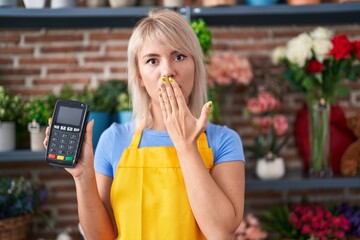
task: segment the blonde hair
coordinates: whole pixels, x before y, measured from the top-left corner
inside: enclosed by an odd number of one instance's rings
[[[145,120],[145,127],[151,127],[153,123],[152,116],[150,110],[150,97],[145,88],[141,86],[139,69],[138,64],[138,54],[142,47],[144,42],[148,39],[170,48],[177,48],[178,51],[185,51],[187,55],[193,57],[195,66],[194,75],[195,81],[189,100],[189,106],[190,110],[195,117],[199,117],[203,106],[207,100],[207,83],[206,72],[204,62],[204,58],[199,41],[194,31],[188,22],[179,14],[171,10],[151,10],[146,18],[141,19],[135,28],[129,41],[128,50],[128,64],[127,68],[128,72],[128,80],[129,92],[132,98],[133,114],[133,118],[138,125]]]

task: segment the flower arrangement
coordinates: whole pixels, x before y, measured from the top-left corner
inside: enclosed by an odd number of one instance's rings
[[[36,122],[41,126],[45,126],[48,124],[48,120],[52,115],[53,109],[54,109],[57,98],[54,94],[48,94],[43,97],[38,97],[29,99],[24,105],[23,118],[22,120],[25,125],[29,123],[30,122]]]
[[[268,234],[264,231],[262,229],[260,222],[258,218],[252,214],[246,214],[242,221],[241,222],[238,228],[235,232],[234,236],[234,240],[261,240],[266,239],[267,235]]]
[[[338,214],[342,214],[344,216],[348,219],[350,224],[350,228],[347,232],[347,235],[355,236],[356,237],[360,237],[360,206],[352,206],[346,203],[343,203],[335,208],[335,209]]]
[[[247,101],[247,106],[245,110],[245,115],[251,119],[251,124],[256,133],[255,141],[254,146],[248,149],[253,153],[255,158],[261,158],[267,155],[271,152],[273,154],[278,155],[279,153],[286,143],[289,135],[286,135],[288,128],[288,122],[285,116],[277,113],[281,106],[280,100],[276,98],[271,92],[261,91],[257,97],[249,98]],[[282,141],[278,144],[278,138],[284,136],[285,136]]]
[[[21,112],[22,108],[22,100],[20,96],[18,95],[14,95],[8,92],[4,87],[0,86],[0,122],[3,121],[13,122],[17,120]]]
[[[220,122],[221,120],[219,108],[217,103],[221,95],[224,91],[226,87],[232,86],[233,84],[247,86],[251,81],[253,77],[253,74],[251,65],[247,58],[240,57],[232,53],[226,52],[220,53],[215,53],[210,56],[209,60],[209,64],[207,64],[207,68],[209,89],[209,98],[213,100],[213,104],[212,113],[210,117],[210,121]]]
[[[252,67],[248,59],[243,57],[240,57],[232,53],[228,52],[223,52],[219,53],[216,53],[211,56],[210,60],[210,64],[207,65],[208,77],[210,88],[217,84],[218,85],[222,85],[227,86],[233,84],[238,84],[246,86],[250,83],[253,77]]]
[[[301,203],[299,204],[292,204],[288,206],[281,206],[273,207],[270,211],[265,213],[262,218],[264,227],[267,231],[275,232],[280,235],[281,239],[286,238],[302,240],[306,240],[310,239],[313,240],[317,239],[322,240],[331,239],[336,240],[345,239],[346,233],[350,228],[349,220],[342,214],[336,215],[326,208],[319,205],[307,203]]]
[[[23,177],[13,178],[6,177],[2,177],[0,180],[0,219],[4,219],[18,216],[23,215],[30,213],[35,213],[46,198],[47,194],[45,187],[38,187],[28,181]]]
[[[344,77],[352,81],[356,81],[356,77],[360,75],[360,66],[359,62],[360,56],[360,41],[358,40],[351,42],[344,33],[333,36],[333,32],[326,28],[318,27],[312,31],[303,33],[290,40],[286,46],[277,47],[272,54],[272,60],[274,64],[284,63],[286,68],[283,75],[285,79],[289,80],[294,90],[305,92],[307,101],[317,100],[318,101],[323,98],[328,103],[336,101],[337,97],[345,96],[349,93],[349,89],[341,85],[340,80]]]

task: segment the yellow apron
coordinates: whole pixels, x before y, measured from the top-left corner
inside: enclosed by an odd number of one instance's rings
[[[118,239],[125,240],[190,240],[205,239],[194,218],[188,199],[178,158],[175,147],[150,147],[138,148],[142,133],[142,128],[135,132],[129,148],[125,149],[120,160],[111,188],[111,203],[115,218],[118,232]],[[213,165],[213,152],[208,146],[206,134],[202,133],[198,140],[198,148],[201,156],[209,172]]]

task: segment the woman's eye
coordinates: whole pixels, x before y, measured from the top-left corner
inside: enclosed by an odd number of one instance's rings
[[[180,61],[184,60],[186,57],[186,56],[182,54],[178,54],[177,56],[176,54],[175,60]]]
[[[149,59],[145,62],[147,63],[154,64],[156,63],[156,60],[154,59]]]

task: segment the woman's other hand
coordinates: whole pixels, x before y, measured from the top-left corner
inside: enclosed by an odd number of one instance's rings
[[[180,144],[196,144],[196,142],[201,133],[205,130],[207,125],[210,112],[212,105],[211,101],[207,103],[203,106],[201,114],[198,119],[193,116],[190,110],[187,106],[185,98],[177,82],[173,78],[169,77],[165,82],[164,80],[159,89],[159,98],[163,119],[170,137],[174,144],[176,146]]]

